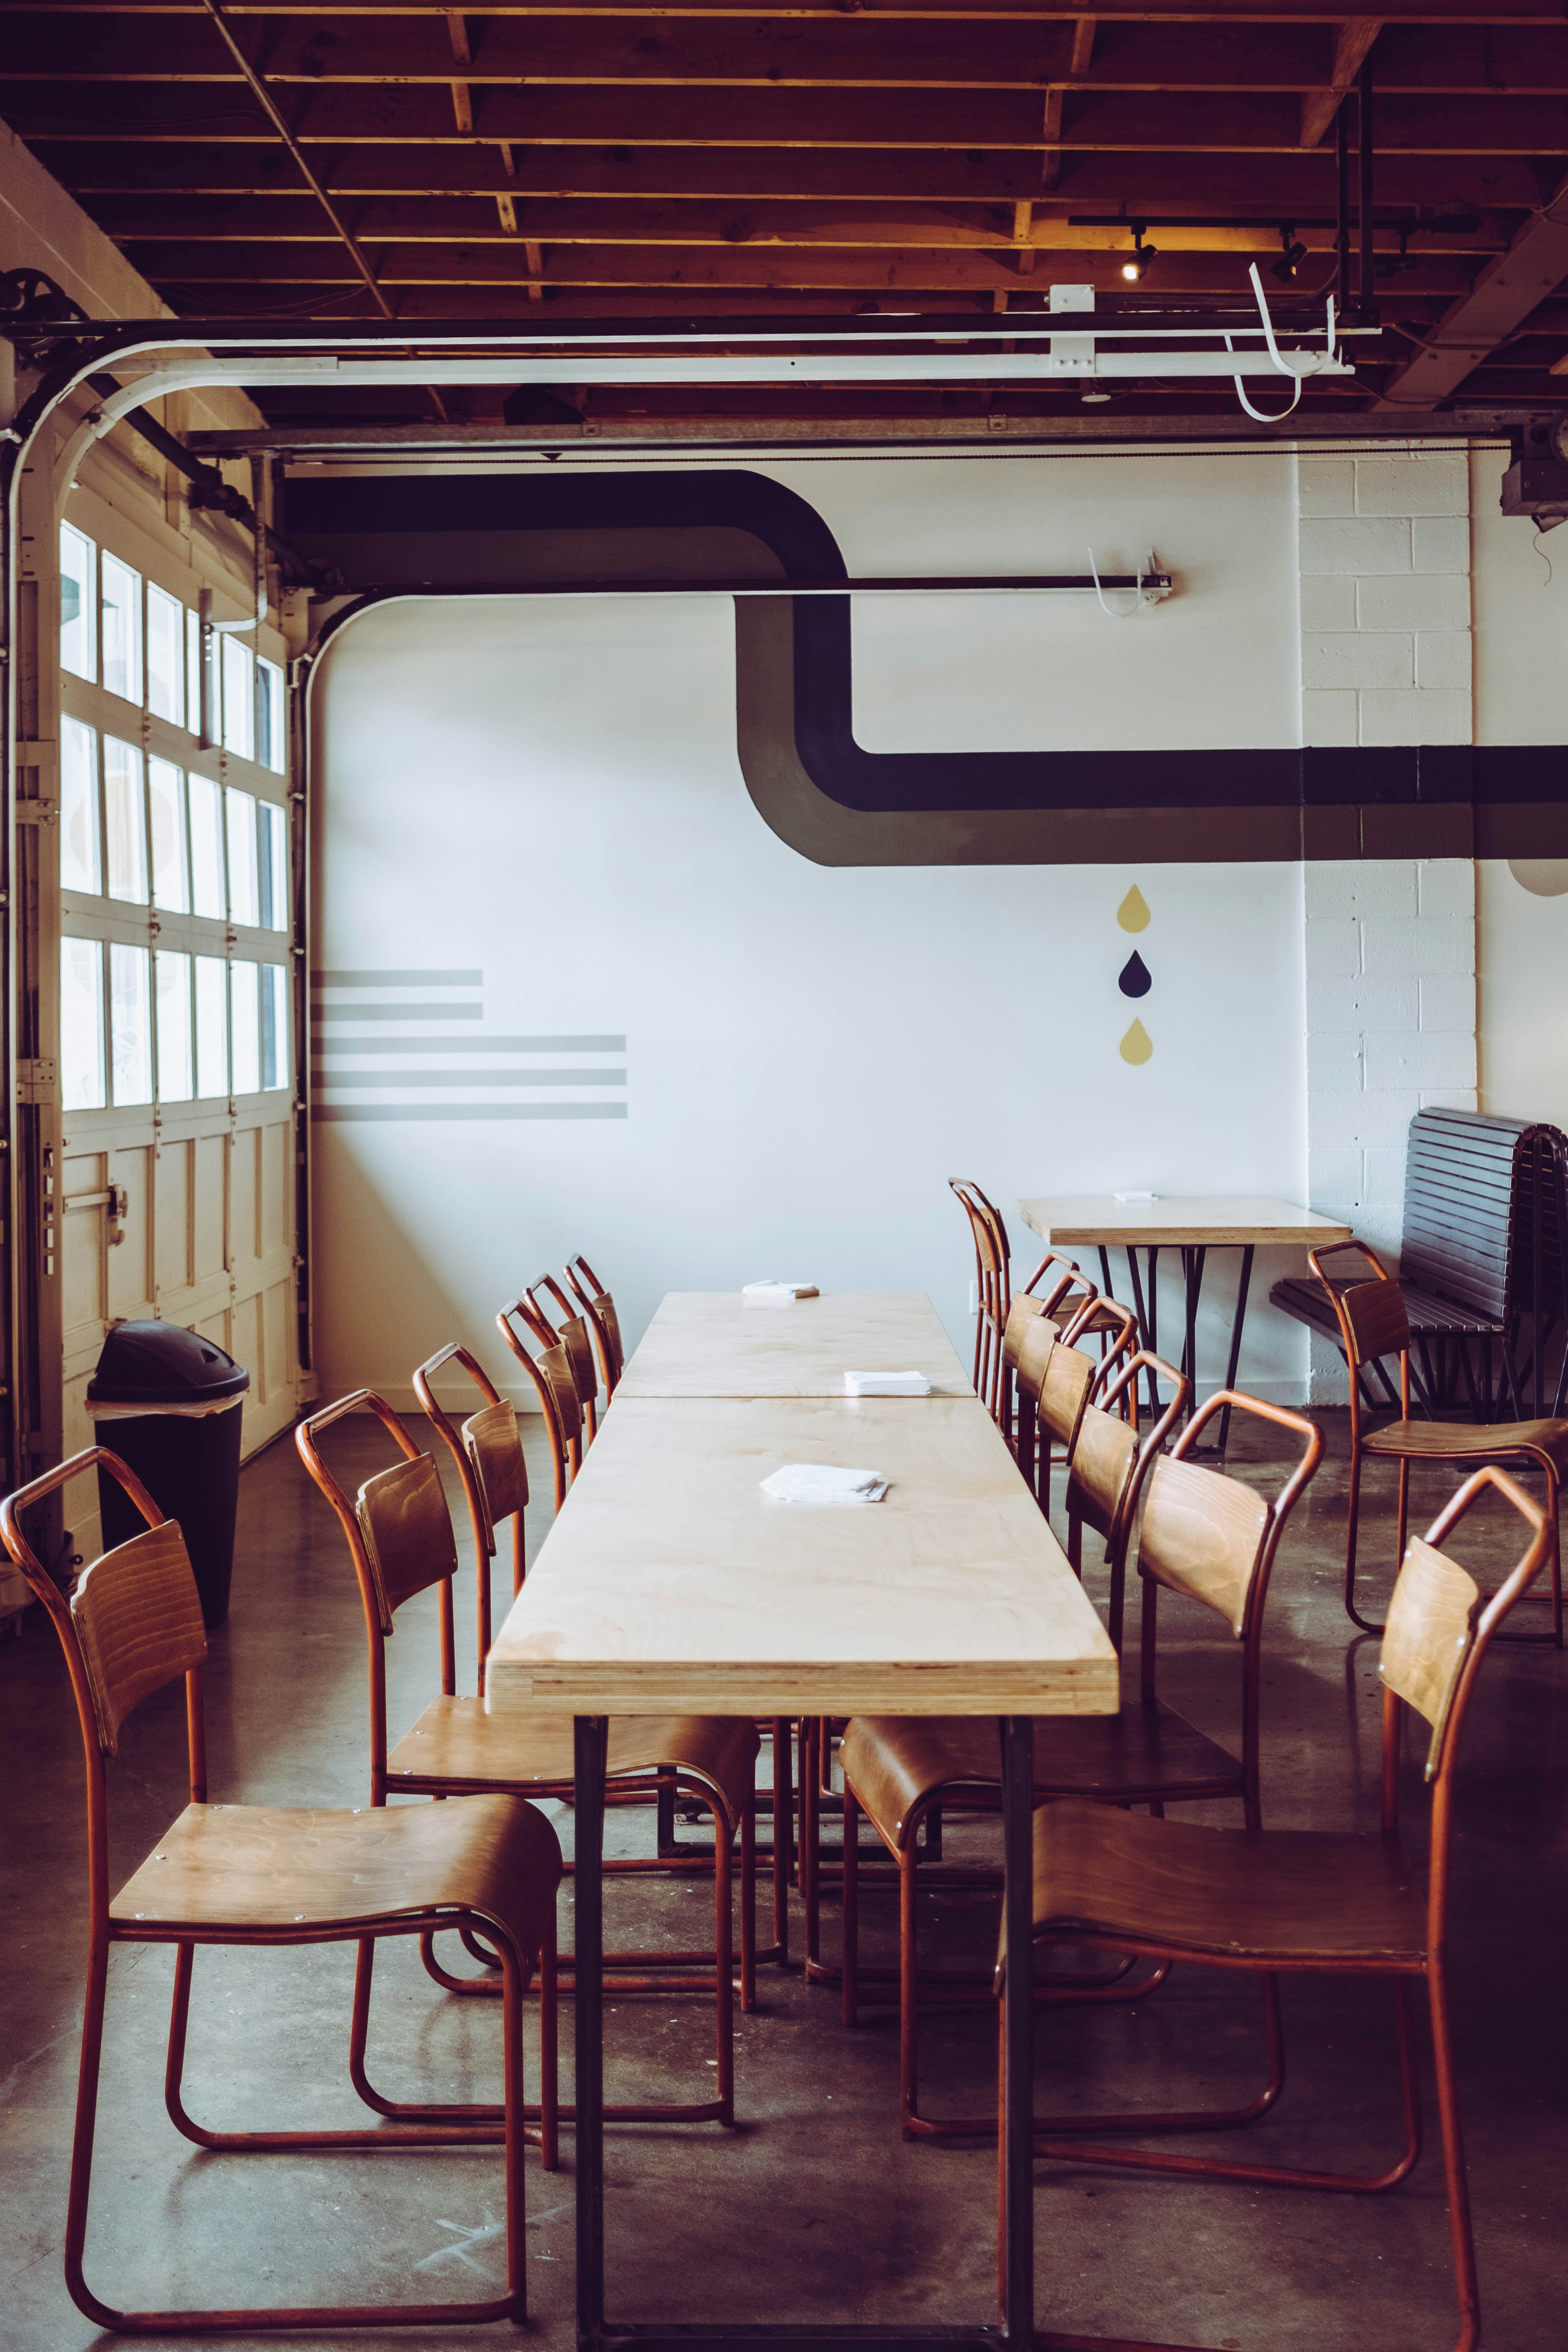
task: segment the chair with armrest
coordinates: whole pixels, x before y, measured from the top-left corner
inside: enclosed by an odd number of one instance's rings
[[[1379,1834],[1221,1829],[1148,1818],[1071,1800],[1047,1805],[1034,1815],[1033,1943],[1036,1953],[1060,1945],[1259,1974],[1271,1985],[1280,1973],[1383,1978],[1394,1985],[1405,2147],[1378,2172],[1349,2173],[1084,2143],[1078,2134],[1155,2133],[1180,2126],[1178,2118],[1132,2113],[1056,2119],[1036,2146],[1037,2157],[1179,2176],[1361,2194],[1389,2190],[1410,2174],[1421,2152],[1421,2097],[1412,1990],[1426,1984],[1459,2320],[1455,2352],[1475,2352],[1481,2317],[1449,2014],[1446,1942],[1458,1758],[1478,1675],[1490,1641],[1553,1551],[1548,1515],[1502,1468],[1489,1463],[1470,1475],[1426,1534],[1409,1543],[1391,1601],[1382,1644],[1383,1716],[1382,1823]],[[1494,1490],[1524,1525],[1526,1548],[1490,1598],[1442,1546],[1486,1492]],[[1425,1778],[1432,1792],[1426,1888],[1400,1838],[1402,1743],[1410,1716],[1429,1727]],[[1271,2080],[1284,2069],[1277,2014],[1270,2009]],[[997,1974],[1007,1999],[1009,1958],[1005,1948]]]
[[[1411,1417],[1410,1325],[1400,1284],[1364,1244],[1354,1242],[1309,1253],[1309,1262],[1333,1305],[1349,1370],[1351,1455],[1344,1597],[1347,1614],[1364,1633],[1382,1632],[1361,1614],[1356,1604],[1358,1522],[1363,1464],[1368,1458],[1391,1458],[1398,1462],[1396,1560],[1405,1557],[1411,1464],[1416,1461],[1461,1469],[1489,1462],[1542,1473],[1546,1517],[1552,1536],[1549,1596],[1552,1628],[1548,1635],[1502,1637],[1549,1640],[1561,1649],[1563,1638],[1559,1500],[1562,1481],[1568,1465],[1568,1419],[1463,1424]],[[1400,1368],[1397,1417],[1370,1431],[1363,1425],[1363,1370],[1396,1354]],[[1359,1278],[1327,1270],[1329,1262],[1350,1257],[1367,1269]]]
[[[97,2326],[120,2332],[169,2334],[275,2329],[319,2331],[524,2317],[522,1995],[536,1967],[542,1974],[542,2106],[538,2137],[546,2166],[555,2164],[554,2021],[550,1995],[561,1855],[553,1829],[538,1811],[513,1794],[484,1793],[445,1807],[366,1811],[208,1803],[202,1680],[207,1639],[184,1540],[129,1468],[106,1448],[89,1447],[0,1502],[0,1539],[54,1623],[71,1678],[86,1758],[89,1931],[80,2066],[64,2251],[65,2281],[75,2305]],[[107,2305],[87,2285],[83,2271],[110,1952],[116,1944],[172,1945],[176,1958],[164,2091],[168,2116],[184,2136],[207,2151],[318,2153],[480,2144],[505,2147],[507,2288],[502,2294],[471,2302],[125,2312]],[[337,1943],[359,1946],[353,2018],[362,2041],[370,2006],[372,1955],[381,1939],[431,1931],[466,1926],[493,1944],[502,1972],[505,2098],[501,2106],[428,2105],[417,2124],[329,2130],[211,2131],[187,2115],[182,2085],[195,1952],[198,1945],[278,1948]],[[121,1728],[137,1706],[176,1679],[184,1680],[189,1803],[115,1896],[109,1893],[106,1762],[118,1755]],[[143,1531],[84,1568],[67,1599],[37,1558],[23,1526],[24,1514],[86,1470],[107,1471],[147,1523]]]
[[[393,1407],[373,1391],[360,1391],[310,1416],[295,1432],[298,1449],[313,1481],[331,1507],[348,1543],[364,1612],[370,1679],[371,1802],[383,1807],[391,1792],[444,1798],[496,1789],[573,1801],[574,1730],[572,1718],[487,1713],[485,1700],[457,1696],[448,1640],[442,1641],[442,1689],[388,1753],[384,1650],[396,1610],[417,1593],[437,1585],[442,1621],[450,1624],[452,1579],[458,1565],[451,1519],[435,1461],[417,1448]],[[757,1733],[745,1718],[616,1718],[610,1732],[610,1803],[644,1802],[669,1774],[683,1797],[704,1805],[713,1818],[715,1886],[714,1950],[606,1954],[616,1992],[708,1993],[715,2004],[717,2097],[681,2105],[645,2104],[605,2110],[621,2120],[733,2122],[731,1853],[739,1828],[742,1857],[741,1966],[742,2008],[752,2007],[752,1830],[751,1793]],[[516,1496],[521,1443],[513,1414],[510,1438],[492,1403],[480,1443],[470,1453],[442,1412],[436,1424],[451,1452],[465,1490],[478,1562],[488,1563],[487,1539],[508,1497]],[[369,1413],[381,1423],[398,1457],[350,1496],[321,1455],[320,1435],[348,1413]],[[497,1987],[483,1944],[470,1935],[465,1946],[488,1971],[479,1979],[454,1978],[437,1962],[430,1937],[422,1945],[426,1969],[447,1990],[491,1994]],[[364,2082],[363,2035],[353,2050],[356,2084],[367,2101],[393,2117],[424,2113],[384,2099]],[[420,1370],[428,1381],[447,1350]],[[622,1861],[621,1870],[650,1867]]]

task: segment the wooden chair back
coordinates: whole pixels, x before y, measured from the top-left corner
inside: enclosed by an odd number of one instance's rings
[[[950,1187],[968,1217],[975,1255],[977,1311],[973,1377],[976,1391],[995,1418],[1001,1419],[1003,1372],[1001,1344],[1011,1302],[1009,1254],[1005,1224],[978,1185],[971,1180],[949,1179]]]
[[[1118,1652],[1121,1646],[1127,1549],[1144,1479],[1162,1454],[1168,1434],[1185,1410],[1190,1386],[1185,1377],[1148,1350],[1140,1350],[1120,1370],[1097,1403],[1092,1398],[1084,1408],[1068,1466],[1066,1498],[1069,1560],[1080,1570],[1081,1527],[1087,1524],[1104,1539],[1106,1560],[1110,1575],[1109,1631]],[[1170,1387],[1170,1400],[1146,1434],[1140,1435],[1136,1385],[1141,1372]]]
[[[563,1346],[544,1343],[537,1356],[530,1354],[513,1323],[514,1318],[531,1331],[534,1328],[523,1301],[513,1299],[498,1311],[494,1321],[516,1360],[522,1366],[538,1395],[552,1453],[555,1506],[558,1511],[581,1463],[583,1440],[583,1409],[570,1361]]]
[[[596,1433],[597,1381],[594,1346],[586,1321],[565,1297],[552,1276],[546,1274],[523,1291],[520,1304],[533,1332],[544,1348],[560,1347],[566,1353],[580,1409],[583,1444],[590,1444]]]
[[[481,1696],[492,1632],[489,1562],[497,1555],[499,1528],[509,1518],[512,1521],[513,1592],[521,1591],[525,1570],[525,1512],[529,1498],[526,1465],[515,1408],[502,1398],[471,1352],[458,1343],[449,1343],[416,1370],[412,1381],[419,1402],[446,1447],[462,1483],[473,1537],[477,1575],[477,1650]],[[432,1386],[437,1374],[449,1363],[460,1364],[486,1402],[455,1429]]]
[[[120,1730],[134,1708],[171,1682],[184,1678],[190,1801],[205,1802],[206,1773],[202,1674],[207,1646],[201,1606],[186,1548],[177,1523],[169,1521],[134,1473],[109,1449],[93,1445],[36,1478],[0,1501],[0,1541],[50,1618],[66,1659],[79,1715],[87,1778],[89,1889],[95,1935],[107,1918],[109,1900],[105,1759],[118,1755]],[[89,1563],[65,1594],[37,1556],[23,1523],[26,1515],[78,1475],[101,1468],[115,1479],[147,1524],[143,1531]]]
[[[1391,1599],[1381,1651],[1380,1674],[1384,1685],[1382,1788],[1384,1831],[1397,1835],[1404,1723],[1407,1711],[1419,1715],[1431,1730],[1424,1776],[1434,1790],[1428,1864],[1428,1939],[1434,1951],[1443,1948],[1453,1835],[1452,1792],[1464,1725],[1481,1664],[1494,1633],[1552,1555],[1553,1530],[1546,1512],[1503,1468],[1487,1464],[1470,1475],[1422,1538],[1411,1539]],[[1440,1548],[1487,1490],[1495,1489],[1523,1522],[1529,1535],[1525,1550],[1489,1601],[1466,1570]]]
[[[1322,1458],[1323,1434],[1306,1416],[1237,1391],[1219,1391],[1204,1402],[1184,1429],[1171,1454],[1154,1462],[1143,1490],[1137,1566],[1142,1583],[1141,1685],[1145,1706],[1156,1701],[1157,1596],[1160,1587],[1202,1602],[1224,1618],[1235,1638],[1244,1644],[1242,1766],[1247,1825],[1258,1826],[1258,1778],[1262,1629],[1270,1576],[1286,1523]],[[1271,1500],[1238,1478],[1190,1458],[1205,1428],[1228,1406],[1233,1413],[1287,1430],[1300,1441],[1300,1454]]]
[[[1359,1443],[1363,1393],[1363,1369],[1394,1354],[1400,1358],[1400,1408],[1402,1418],[1410,1418],[1410,1327],[1401,1286],[1365,1244],[1352,1242],[1308,1252],[1309,1263],[1333,1307],[1349,1371],[1352,1445]],[[1349,1257],[1362,1269],[1358,1276],[1328,1270],[1328,1262]]]
[[[310,1415],[295,1428],[296,1445],[310,1475],[334,1512],[349,1548],[362,1598],[369,1663],[373,1804],[384,1802],[387,1747],[384,1642],[393,1633],[395,1613],[406,1601],[435,1584],[438,1589],[441,1691],[447,1696],[457,1695],[452,1580],[458,1563],[451,1520],[436,1462],[416,1446],[395,1409],[375,1391],[361,1389]],[[348,1414],[366,1412],[380,1420],[399,1458],[364,1482],[352,1499],[319,1452],[321,1432]]]
[[[624,1342],[613,1296],[600,1283],[584,1258],[579,1255],[563,1269],[569,1288],[589,1319],[598,1350],[605,1398],[613,1397],[625,1364]]]

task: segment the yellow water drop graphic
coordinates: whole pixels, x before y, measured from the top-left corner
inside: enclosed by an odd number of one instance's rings
[[[1122,1059],[1131,1065],[1141,1065],[1152,1058],[1152,1042],[1141,1021],[1135,1018],[1121,1041],[1119,1049]]]
[[[1151,919],[1150,910],[1139,888],[1133,885],[1117,910],[1117,922],[1126,932],[1137,933],[1146,928]]]

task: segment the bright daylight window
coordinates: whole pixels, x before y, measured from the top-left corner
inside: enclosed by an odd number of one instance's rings
[[[147,706],[153,714],[183,727],[185,714],[185,611],[180,601],[153,583],[147,588]]]
[[[225,750],[242,757],[254,758],[256,709],[255,657],[251,650],[233,636],[225,635],[221,640],[221,665],[223,717],[222,734]]]
[[[140,574],[107,551],[100,561],[100,586],[102,648],[102,684],[106,688],[140,706],[143,699],[142,609],[142,582]]]
[[[68,673],[91,682],[97,678],[97,549],[93,541],[67,522],[60,529],[61,608],[60,662]]]
[[[112,941],[110,952],[110,1042],[114,1102],[117,1106],[150,1103],[153,1098],[152,1021],[150,996],[150,951],[145,948]]]
[[[226,793],[226,839],[228,865],[230,919],[237,925],[256,929],[260,921],[257,859],[257,819],[255,796],[230,786]]]
[[[289,928],[288,842],[286,812],[276,804],[263,801],[257,803],[260,830],[259,874],[260,919],[261,927],[284,931]]]
[[[188,778],[191,847],[192,911],[199,917],[223,919],[227,911],[224,853],[222,789],[208,778],[193,772]]]
[[[236,1097],[261,1091],[258,968],[253,961],[237,961],[230,966],[232,994],[232,1090]]]
[[[185,777],[178,765],[153,756],[148,762],[153,904],[163,910],[184,913],[190,910],[189,876],[185,823]]]
[[[189,1101],[194,1096],[194,1043],[192,1001],[192,959],[187,953],[159,950],[156,954],[157,1060],[159,1098],[165,1102]]]
[[[98,894],[102,889],[98,772],[98,739],[96,730],[69,717],[62,715],[60,740],[60,878],[62,890]]]
[[[148,903],[147,859],[143,815],[142,756],[140,749],[107,737],[103,746],[106,835],[108,846],[109,895],[116,899],[142,905]]]
[[[262,1084],[265,1090],[287,1089],[290,1083],[288,1006],[288,973],[285,966],[265,965],[262,969]]]
[[[197,956],[194,959],[195,987],[196,1091],[201,1099],[228,1095],[227,992],[227,967],[223,958]]]
[[[257,662],[257,738],[255,757],[275,773],[282,774],[286,768],[284,675],[278,666],[258,656]]]
[[[60,1039],[62,1105],[67,1109],[103,1108],[105,1101],[104,1010],[103,1005],[103,950],[100,941],[68,938],[61,941]]]

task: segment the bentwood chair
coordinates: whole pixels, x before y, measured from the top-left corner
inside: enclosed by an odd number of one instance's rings
[[[1042,1717],[1035,1725],[1036,1797],[1072,1794],[1112,1806],[1239,1800],[1247,1826],[1259,1826],[1258,1743],[1262,1671],[1261,1638],[1270,1575],[1285,1525],[1322,1457],[1322,1433],[1303,1417],[1235,1391],[1205,1400],[1167,1456],[1158,1448],[1185,1403],[1185,1384],[1155,1360],[1154,1377],[1175,1381],[1174,1401],[1137,1451],[1118,1529],[1125,1542],[1143,1497],[1137,1553],[1143,1601],[1139,1693],[1112,1717]],[[855,1718],[842,1746],[847,1822],[862,1811],[900,1871],[902,2121],[906,2137],[953,2137],[992,2128],[991,2119],[935,2121],[919,2115],[914,1947],[917,1832],[928,1808],[994,1811],[1000,1806],[1001,1773],[994,1725],[980,1718]],[[1158,1697],[1157,1601],[1161,1586],[1215,1609],[1242,1648],[1239,1756],[1211,1739]],[[1302,1450],[1271,1502],[1238,1479],[1186,1458],[1207,1423],[1227,1407],[1291,1432]],[[853,2023],[857,2000],[852,1954],[856,1903],[846,1882],[844,2018]]]
[[[598,1354],[605,1398],[613,1397],[625,1364],[624,1344],[615,1302],[611,1293],[602,1286],[584,1257],[579,1255],[563,1269],[567,1285],[590,1323]]]
[[[445,1798],[494,1790],[574,1801],[574,1726],[571,1717],[487,1715],[484,1699],[458,1697],[451,1667],[452,1579],[458,1566],[450,1516],[435,1461],[416,1447],[393,1407],[373,1391],[361,1390],[312,1415],[296,1429],[297,1446],[313,1481],[331,1507],[348,1543],[363,1607],[369,1661],[373,1806],[384,1806],[390,1793]],[[717,2097],[686,2105],[624,2105],[605,2111],[621,2120],[733,2122],[732,1851],[739,1828],[742,1857],[741,1975],[742,2009],[754,2006],[752,1781],[758,1735],[746,1718],[618,1718],[611,1724],[609,1760],[611,1803],[645,1801],[668,1775],[684,1796],[710,1811],[714,1827],[715,1941],[713,1950],[606,1954],[616,1992],[705,1993],[715,2001]],[[442,1624],[442,1690],[388,1753],[384,1649],[398,1607],[436,1585]],[[487,1531],[516,1483],[503,1422],[493,1403],[479,1415],[474,1452],[444,1429],[468,1500],[478,1563],[488,1562]],[[321,1457],[321,1432],[352,1412],[374,1414],[391,1439],[399,1458],[364,1482],[353,1500]],[[437,1963],[428,1935],[422,1947],[426,1970],[450,1991],[489,1993],[496,1989],[493,1973],[476,1979],[455,1979]],[[384,2100],[363,2083],[363,2037],[355,2036],[354,2063],[363,2095],[391,2117],[420,2116],[426,2111]],[[471,1934],[465,1947],[488,1968],[489,1955]],[[521,1453],[514,1412],[511,1416],[510,1446]]]
[[[1102,1299],[1090,1285],[1091,1295],[1065,1331],[1059,1331],[1049,1314],[1032,1318],[1021,1327],[1013,1374],[1016,1391],[1015,1451],[1020,1470],[1044,1511],[1049,1511],[1052,1461],[1070,1463],[1083,1413],[1092,1395],[1115,1376],[1116,1369],[1137,1344],[1136,1322],[1131,1311]],[[1102,1333],[1103,1354],[1098,1362],[1072,1343],[1096,1307],[1112,1307],[1115,1325]],[[1131,1391],[1119,1391],[1128,1412],[1132,1410]]]
[[[513,1310],[524,1320],[542,1349],[562,1348],[566,1354],[579,1403],[583,1445],[590,1444],[597,1430],[597,1379],[594,1346],[585,1319],[565,1296],[552,1276],[545,1274],[523,1290]]]
[[[1048,2158],[1269,2186],[1367,2193],[1389,2189],[1408,2177],[1421,2154],[1421,2106],[1412,1986],[1426,1981],[1460,2324],[1454,2352],[1474,2352],[1480,2332],[1479,2299],[1450,2025],[1446,1947],[1458,1755],[1479,1672],[1495,1633],[1553,1551],[1550,1517],[1500,1467],[1487,1464],[1468,1479],[1422,1538],[1410,1541],[1392,1596],[1380,1654],[1384,1695],[1381,1833],[1373,1836],[1312,1831],[1226,1830],[1152,1819],[1075,1801],[1053,1802],[1034,1815],[1034,1950],[1062,1945],[1260,1974],[1270,1987],[1281,1972],[1390,1979],[1394,1988],[1405,2145],[1382,2171],[1353,2174],[1086,2144],[1077,2135],[1152,2134],[1194,2123],[1133,2112],[1055,2120],[1035,2152]],[[1440,1548],[1486,1490],[1494,1488],[1526,1525],[1528,1547],[1500,1589],[1488,1599],[1468,1571]],[[1424,1770],[1432,1793],[1426,1887],[1400,1842],[1401,1759],[1405,1720],[1415,1714],[1431,1728]],[[1269,2004],[1271,2090],[1283,2079],[1283,2055],[1277,2011]],[[1250,2111],[1260,2116],[1274,2103],[1266,2091]],[[997,1973],[1005,1996],[1006,1950]]]
[[[523,1367],[538,1396],[544,1431],[551,1448],[555,1508],[559,1510],[582,1463],[584,1420],[582,1399],[565,1347],[556,1342],[542,1341],[539,1355],[531,1354],[514,1327],[514,1318],[536,1338],[540,1336],[532,1309],[519,1298],[505,1304],[495,1318],[497,1327],[517,1361]]]
[[[1077,1263],[1048,1248],[1026,1285],[1016,1294],[1011,1286],[1010,1246],[1005,1223],[999,1212],[973,1180],[949,1179],[949,1184],[969,1219],[975,1253],[977,1314],[973,1371],[974,1389],[1010,1436],[1004,1390],[1003,1339],[1015,1297],[1032,1299],[1047,1272],[1054,1266],[1065,1274],[1077,1275]],[[1057,1312],[1063,1293],[1059,1285],[1047,1303],[1045,1311]],[[1089,1327],[1098,1330],[1102,1326],[1091,1318]],[[1063,1314],[1063,1324],[1072,1318]]]
[[[1407,1523],[1410,1467],[1415,1461],[1460,1469],[1489,1462],[1544,1475],[1546,1520],[1551,1536],[1550,1575],[1551,1634],[1530,1638],[1550,1639],[1561,1649],[1563,1638],[1559,1500],[1562,1480],[1568,1468],[1568,1418],[1489,1423],[1446,1423],[1411,1417],[1410,1328],[1400,1284],[1364,1244],[1353,1242],[1309,1253],[1309,1262],[1334,1306],[1350,1374],[1350,1470],[1344,1599],[1347,1614],[1363,1632],[1380,1633],[1356,1608],[1357,1541],[1362,1467],[1366,1457],[1396,1459],[1399,1465],[1396,1560],[1404,1558]],[[1396,1353],[1400,1360],[1399,1417],[1370,1431],[1363,1425],[1363,1369]],[[1326,1261],[1352,1255],[1371,1272],[1355,1280],[1326,1271]]]
[[[121,2332],[167,2334],[278,2328],[316,2331],[524,2317],[522,1994],[536,1966],[546,1997],[552,1982],[560,1850],[548,1821],[517,1796],[491,1792],[444,1807],[373,1811],[208,1804],[202,1681],[207,1639],[184,1540],[132,1473],[108,1449],[90,1447],[0,1503],[0,1538],[56,1627],[77,1702],[86,1763],[89,1939],[79,2077],[64,2252],[65,2280],[75,2305],[98,2326]],[[164,2100],[175,2129],[207,2151],[307,2153],[480,2144],[505,2146],[507,2287],[503,2294],[472,2302],[125,2312],[103,2303],[86,2284],[83,2272],[110,1949],[116,1944],[172,1944],[175,1960]],[[357,1943],[354,2023],[361,2042],[369,2011],[372,1954],[382,1937],[425,1934],[438,1925],[481,1931],[497,1950],[504,1984],[504,2105],[422,2107],[417,2127],[218,2132],[195,2122],[183,2105],[183,2074],[195,1951],[198,1945],[266,1947]],[[124,1721],[145,1698],[184,1678],[190,1802],[113,1899],[109,1893],[106,1760],[116,1757]],[[79,1575],[68,1601],[32,1551],[22,1516],[79,1474],[97,1469],[113,1476],[147,1524],[142,1532],[96,1559]],[[555,2164],[553,2015],[542,1999],[543,2108],[539,2137],[546,2167]]]

